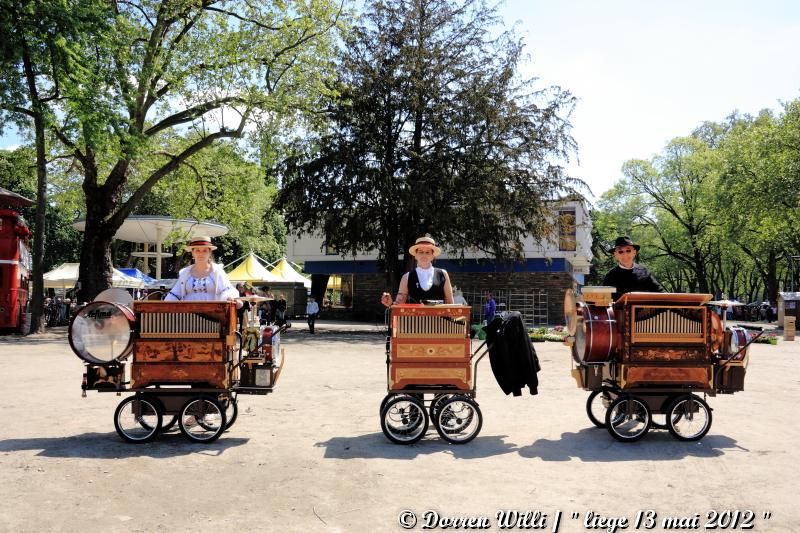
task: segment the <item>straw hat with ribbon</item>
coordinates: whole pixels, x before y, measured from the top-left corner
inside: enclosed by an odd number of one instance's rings
[[[212,244],[211,237],[207,236],[200,236],[192,239],[185,247],[186,251],[190,251],[195,248],[208,247],[211,251],[218,248]]]
[[[414,245],[409,248],[409,253],[414,256],[416,256],[416,252],[421,248],[432,248],[434,257],[435,257],[441,254],[441,250],[436,244],[433,238],[426,235],[417,239]]]

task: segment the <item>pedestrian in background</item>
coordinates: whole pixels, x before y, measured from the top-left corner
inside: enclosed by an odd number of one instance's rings
[[[309,328],[310,333],[314,335],[315,322],[317,317],[319,313],[319,306],[313,297],[309,297],[306,310],[307,317],[307,321]]]
[[[484,312],[485,318],[487,325],[492,322],[495,316],[496,312],[496,303],[491,292],[487,293],[487,300],[485,306]]]

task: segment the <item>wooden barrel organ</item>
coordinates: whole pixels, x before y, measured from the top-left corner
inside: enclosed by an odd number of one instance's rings
[[[134,393],[120,402],[114,414],[115,427],[122,440],[133,443],[148,442],[175,426],[192,442],[212,443],[236,421],[238,412],[237,394],[266,394],[272,392],[283,365],[283,358],[280,346],[280,328],[245,328],[246,337],[237,331],[236,303],[232,301],[198,301],[182,302],[147,300],[132,302],[131,307],[121,302],[94,301],[81,309],[70,324],[69,333],[70,347],[86,364],[82,388],[85,396],[87,390]]]
[[[746,345],[750,337],[745,329],[734,327],[724,330],[719,316],[707,303],[712,299],[710,294],[658,293],[627,293],[613,303],[609,295],[615,289],[603,287],[584,287],[582,299],[568,291],[564,301],[568,335],[564,343],[570,347],[574,365],[572,373],[579,386],[587,390],[599,390],[605,382],[612,382],[623,390],[674,387],[703,391],[710,394],[742,391],[748,359]]]
[[[594,425],[606,428],[615,439],[625,442],[633,442],[643,437],[651,428],[666,429],[678,440],[697,441],[708,433],[712,420],[712,412],[705,399],[695,393],[711,396],[743,390],[748,357],[749,335],[744,328],[724,328],[722,319],[710,305],[724,302],[711,302],[710,294],[656,293],[629,292],[612,303],[613,287],[584,287],[582,301],[568,290],[564,303],[569,336],[564,342],[571,348],[573,363],[572,373],[579,387],[592,391],[586,402],[587,415]],[[663,422],[657,422],[653,415],[664,415]]]
[[[482,426],[482,414],[475,399],[474,380],[475,366],[483,355],[473,359],[469,332],[471,307],[459,305],[427,305],[409,304],[392,306],[388,312],[389,331],[386,348],[387,364],[387,393],[380,405],[381,428],[385,436],[393,443],[407,445],[418,441],[424,437],[431,421],[441,438],[453,444],[466,444],[477,436]]]
[[[395,390],[414,388],[445,388],[467,390],[472,388],[471,349],[469,330],[470,306],[425,306],[404,304],[392,306],[390,315],[391,333],[388,372],[388,389]]]
[[[563,300],[568,333],[565,343],[570,347],[573,361],[572,374],[580,388],[591,391],[585,408],[590,419],[597,427],[605,427],[616,439],[627,442],[638,440],[652,427],[669,430],[677,439],[698,440],[705,435],[711,424],[711,410],[702,398],[693,393],[711,396],[743,390],[751,339],[746,329],[738,327],[725,328],[723,321],[712,306],[711,294],[652,293],[634,292],[623,295],[615,303],[611,299],[614,287],[584,287],[582,298],[569,291]],[[658,423],[651,417],[655,414],[666,414],[665,423]]]

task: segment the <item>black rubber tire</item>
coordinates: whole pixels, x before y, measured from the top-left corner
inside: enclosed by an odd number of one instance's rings
[[[677,396],[668,409],[667,414],[668,431],[678,440],[690,442],[702,439],[709,432],[713,419],[712,410],[702,398],[692,394]],[[680,422],[682,427],[676,427]],[[691,407],[689,401],[692,401]]]
[[[148,442],[154,439],[160,432],[162,424],[162,413],[160,403],[146,397],[140,397],[135,395],[124,399],[119,403],[115,411],[114,418],[114,422],[115,428],[120,437],[127,442],[136,444],[140,444]],[[138,417],[132,414],[132,410],[129,414],[124,411],[132,403],[137,400],[141,403],[140,410],[149,416],[155,416],[155,424],[144,422],[141,413]],[[134,432],[130,429],[126,431],[120,419],[126,416],[130,416],[132,420],[136,422],[136,425],[144,431],[143,433]]]
[[[226,409],[226,420],[227,418],[226,427],[226,431],[231,428],[236,421],[238,417],[238,401],[232,398],[228,400],[228,406]]]
[[[227,421],[225,411],[216,399],[209,396],[201,395],[189,399],[184,405],[181,410],[178,421],[180,429],[186,438],[193,442],[208,444],[218,439],[227,427]],[[210,410],[221,418],[218,425],[210,425],[205,419],[205,413]],[[191,420],[210,434],[201,436],[191,430]]]
[[[646,402],[637,396],[626,394],[618,397],[612,402],[607,411],[605,422],[606,428],[615,439],[621,442],[635,442],[644,437],[649,430],[652,417],[650,409]],[[633,432],[628,432],[626,428],[633,426]],[[628,414],[629,405],[633,412]]]
[[[393,443],[407,445],[415,443],[424,437],[427,431],[429,423],[429,417],[423,403],[418,397],[409,395],[393,395],[386,403],[380,417],[382,430],[385,436]]]
[[[465,444],[473,440],[479,433],[482,427],[482,414],[478,405],[473,399],[462,395],[455,395],[440,403],[437,409],[437,419],[434,424],[439,435],[442,439],[452,444]]]

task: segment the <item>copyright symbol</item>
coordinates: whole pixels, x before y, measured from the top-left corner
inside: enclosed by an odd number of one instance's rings
[[[405,510],[400,513],[398,517],[398,521],[401,527],[405,529],[412,529],[416,526],[417,522],[417,517],[411,510]]]

